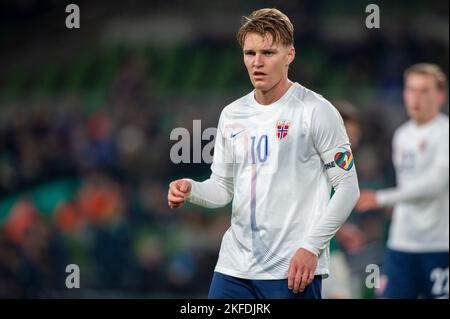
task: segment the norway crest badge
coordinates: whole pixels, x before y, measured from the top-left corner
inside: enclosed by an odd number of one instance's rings
[[[281,140],[285,139],[287,135],[289,130],[290,122],[287,120],[278,120],[276,126],[276,131],[278,139]]]

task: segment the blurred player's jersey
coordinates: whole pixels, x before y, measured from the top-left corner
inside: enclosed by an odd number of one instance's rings
[[[389,248],[401,251],[412,252],[432,252],[449,250],[449,190],[447,182],[447,190],[431,198],[423,198],[402,202],[395,205],[388,243]],[[427,176],[431,170],[440,167],[449,167],[449,117],[441,113],[429,123],[419,127],[411,120],[397,129],[393,141],[393,160],[396,171],[397,182],[400,187],[410,184],[420,184]],[[441,177],[448,180],[448,176]]]
[[[231,226],[224,235],[215,271],[236,277],[250,279],[283,279],[287,277],[290,260],[295,253],[305,242],[308,234],[312,227],[323,215],[330,200],[331,185],[327,174],[341,171],[347,174],[355,170],[349,142],[342,119],[336,109],[324,98],[295,82],[279,100],[269,105],[261,105],[254,99],[254,91],[227,106],[222,112],[219,121],[214,153],[214,159],[211,169],[215,175],[234,179],[234,197],[232,207]],[[329,246],[320,252],[315,275],[329,276]]]

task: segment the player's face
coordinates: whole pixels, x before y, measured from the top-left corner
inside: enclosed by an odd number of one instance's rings
[[[434,77],[430,75],[412,73],[407,76],[404,91],[404,98],[408,114],[415,121],[419,124],[426,123],[439,113],[441,107],[445,100],[445,94],[437,88],[436,81]]]
[[[246,67],[251,81],[256,90],[267,92],[276,86],[282,79],[287,78],[289,64],[293,61],[295,54],[295,50],[293,47],[289,47],[279,44],[273,43],[273,36],[267,33],[264,37],[255,33],[250,33],[246,35],[243,47],[244,61]]]

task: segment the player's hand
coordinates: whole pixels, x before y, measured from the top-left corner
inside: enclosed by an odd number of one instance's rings
[[[317,265],[318,257],[311,252],[303,248],[299,248],[291,260],[288,273],[288,288],[294,291],[294,293],[303,292],[307,286],[314,280],[314,276]]]
[[[181,179],[172,182],[169,184],[168,197],[168,204],[170,208],[177,208],[182,206],[185,202],[189,196],[191,191],[192,186],[190,181]]]
[[[363,190],[365,191],[361,191],[360,197],[357,203],[355,208],[358,212],[362,213],[379,208],[379,205],[377,201],[376,194],[375,192],[371,191]]]
[[[336,239],[339,244],[346,252],[353,253],[360,251],[366,244],[367,240],[366,236],[362,230],[357,226],[349,223],[345,223],[338,231],[335,236]]]

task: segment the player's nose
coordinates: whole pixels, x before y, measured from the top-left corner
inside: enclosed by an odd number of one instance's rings
[[[253,66],[256,67],[262,67],[263,65],[263,58],[261,54],[256,54],[253,62]]]

